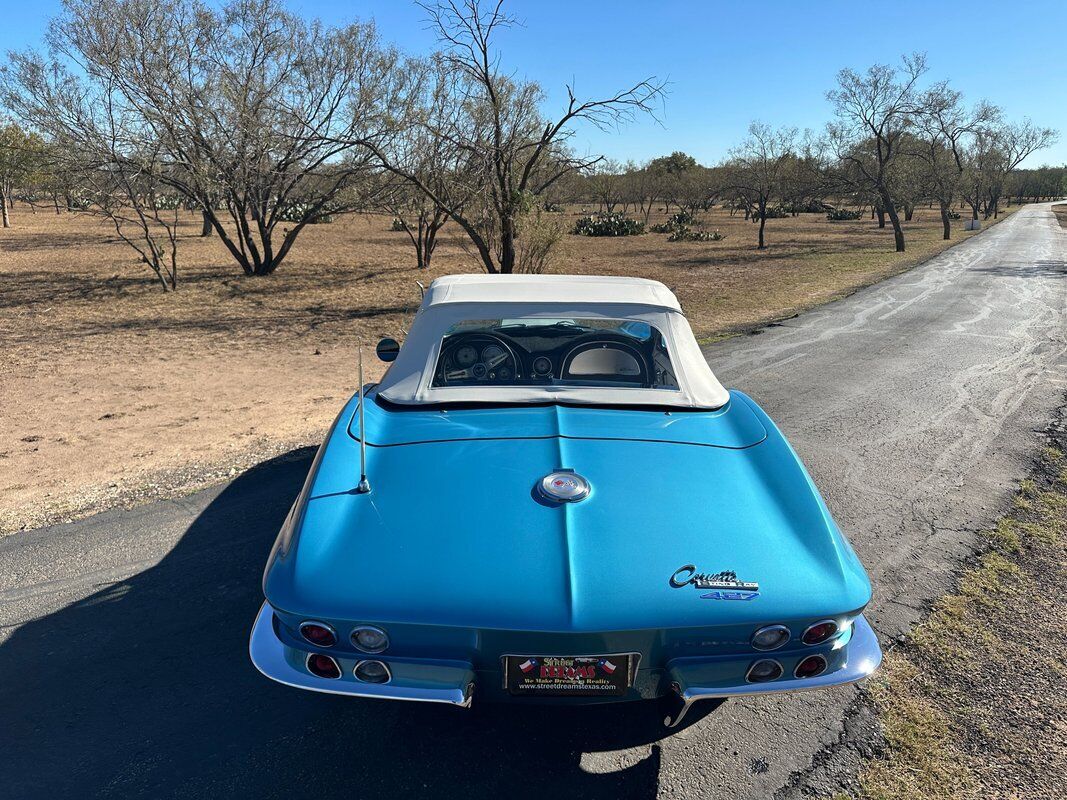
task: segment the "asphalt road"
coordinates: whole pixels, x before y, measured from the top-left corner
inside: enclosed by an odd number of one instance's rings
[[[729,702],[690,713],[686,729],[664,739],[658,708],[622,705],[595,709],[477,707],[471,711],[313,695],[273,684],[255,673],[246,656],[247,632],[260,600],[259,576],[271,542],[310,462],[311,452],[297,452],[253,469],[228,484],[188,497],[0,539],[0,797],[240,797],[523,796],[758,798],[787,793],[819,752],[839,740],[855,689]],[[918,269],[792,320],[706,349],[723,383],[745,390],[766,408],[790,437],[872,575],[876,595],[869,616],[886,643],[916,619],[974,545],[975,532],[995,519],[1041,444],[1041,433],[1067,390],[1067,238],[1045,205],[1026,209]]]

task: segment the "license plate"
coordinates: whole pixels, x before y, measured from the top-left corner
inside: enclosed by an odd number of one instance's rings
[[[632,683],[632,668],[635,664],[635,654],[605,656],[561,657],[505,656],[505,686],[512,695],[570,696],[616,696],[625,694]]]

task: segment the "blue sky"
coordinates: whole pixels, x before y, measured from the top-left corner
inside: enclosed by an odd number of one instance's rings
[[[926,51],[932,79],[948,78],[971,101],[985,98],[1003,107],[1010,118],[1027,117],[1063,132],[1063,142],[1032,157],[1025,166],[1067,163],[1067,2],[1056,0],[1007,4],[978,1],[959,4],[898,0],[888,3],[822,2],[679,2],[513,0],[509,8],[525,24],[499,37],[505,68],[539,82],[550,92],[546,112],[559,105],[564,84],[574,81],[581,96],[602,96],[651,75],[671,80],[670,93],[661,114],[662,126],[646,119],[611,134],[582,129],[574,142],[580,151],[639,161],[681,149],[707,164],[717,161],[742,137],[749,121],[757,118],[773,124],[820,129],[830,113],[824,96],[842,66],[861,69],[875,62],[896,62],[904,52]],[[415,54],[434,48],[434,35],[426,29],[425,12],[409,0],[289,0],[292,10],[330,22],[374,18],[384,38]],[[0,52],[40,43],[49,18],[61,8],[59,0],[18,3],[5,0],[4,24],[0,29]]]

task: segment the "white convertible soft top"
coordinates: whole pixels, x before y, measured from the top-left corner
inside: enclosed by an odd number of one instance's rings
[[[479,275],[452,275],[436,279],[428,289],[400,353],[381,380],[376,394],[390,402],[407,405],[446,403],[539,403],[554,402],[599,405],[653,405],[708,409],[720,408],[730,396],[716,378],[704,358],[675,295],[659,281],[620,277],[549,275]],[[679,389],[660,389],[543,385],[519,386],[479,385],[431,386],[443,338],[452,326],[467,321],[523,317],[631,320],[648,323],[663,334]]]

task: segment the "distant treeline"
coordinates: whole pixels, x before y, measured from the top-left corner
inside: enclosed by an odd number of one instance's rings
[[[721,204],[758,222],[755,245],[764,248],[767,219],[814,211],[837,221],[868,207],[893,234],[897,251],[905,250],[904,222],[925,202],[939,207],[946,240],[961,206],[975,218],[997,215],[1001,201],[1047,198],[1064,192],[1062,168],[1018,170],[1021,163],[1056,140],[1056,132],[1024,120],[1015,122],[989,102],[968,103],[945,80],[930,81],[924,54],[905,55],[897,65],[875,64],[860,72],[842,68],[826,95],[833,113],[822,131],[808,132],[756,122],[723,162],[704,166],[682,151],[627,166],[576,150],[572,143],[581,127],[611,130],[660,110],[667,83],[651,75],[598,98],[581,97],[568,85],[563,102],[553,110],[542,87],[508,67],[496,36],[515,22],[497,0],[429,0],[419,3],[441,49],[412,56],[382,41],[374,24],[327,25],[297,15],[280,0],[167,0],[65,0],[43,48],[12,52],[0,67],[0,124],[0,202],[6,227],[13,197],[104,217],[168,291],[178,285],[180,241],[188,234],[182,208],[201,215],[201,235],[217,237],[245,276],[272,275],[284,262],[307,225],[327,223],[347,212],[374,211],[391,215],[391,229],[410,238],[418,267],[429,266],[442,225],[455,223],[473,260],[489,273],[545,271],[567,228],[555,210],[563,202],[594,202],[609,213],[618,206],[644,215],[644,224],[610,223],[611,234],[639,235],[654,207],[686,212]],[[680,221],[675,239],[714,240]],[[605,229],[592,219],[582,231]]]

